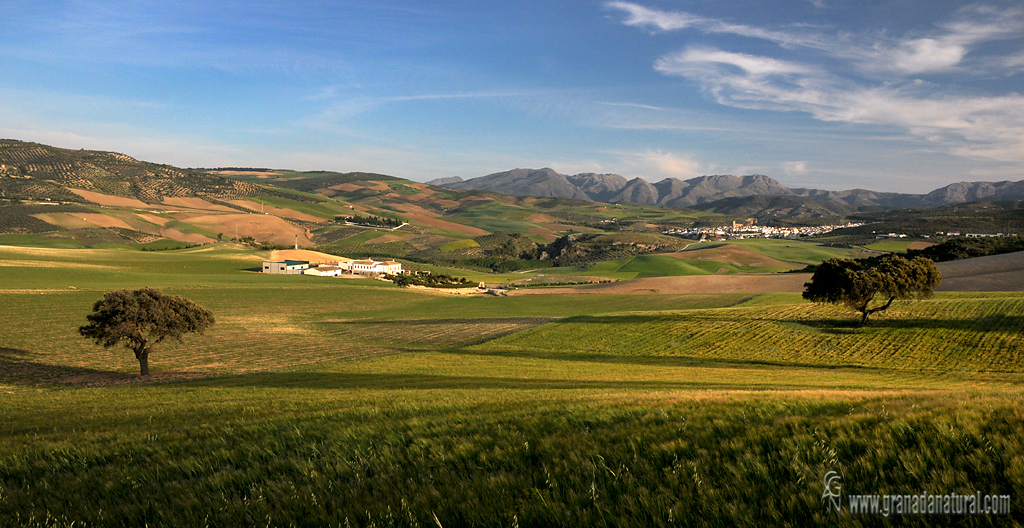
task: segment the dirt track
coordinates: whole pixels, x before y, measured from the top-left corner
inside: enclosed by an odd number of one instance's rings
[[[802,292],[804,283],[810,280],[810,274],[780,274],[778,275],[706,275],[663,277],[648,278],[567,288],[545,288],[516,290],[509,293],[510,296],[527,295],[601,294],[620,294],[635,295],[639,294],[744,293]]]

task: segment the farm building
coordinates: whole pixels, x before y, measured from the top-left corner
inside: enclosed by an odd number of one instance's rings
[[[345,270],[339,266],[325,265],[321,265],[319,266],[313,267],[303,270],[303,275],[326,276],[340,276]]]
[[[283,261],[263,261],[263,273],[280,274],[303,274],[304,270],[309,268],[309,261],[291,260],[285,260]]]
[[[358,260],[350,262],[350,269],[353,274],[370,275],[397,274],[402,273],[402,264],[392,261],[384,261],[380,262],[371,260]]]

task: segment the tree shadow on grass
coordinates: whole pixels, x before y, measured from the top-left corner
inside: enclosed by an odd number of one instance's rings
[[[265,373],[209,378],[190,382],[189,386],[203,386],[223,388],[256,388],[339,390],[515,390],[593,390],[633,392],[662,391],[697,391],[716,390],[757,391],[830,390],[838,388],[845,390],[877,390],[877,385],[844,383],[842,387],[822,382],[808,383],[770,381],[754,383],[733,382],[726,380],[712,381],[702,380],[597,380],[530,378],[441,375],[436,374],[295,372],[291,373]]]
[[[64,365],[58,365],[37,361],[38,354],[27,350],[0,346],[0,385],[10,385],[39,387],[44,386],[59,386],[92,387],[125,384],[147,384],[207,377],[217,374],[212,372],[187,372],[155,370],[147,378],[135,372],[122,372]]]
[[[848,334],[874,329],[934,329],[991,331],[995,330],[1007,332],[1024,333],[1024,316],[1014,315],[990,315],[973,318],[934,318],[890,316],[884,313],[874,314],[867,325],[859,325],[860,315],[852,312],[848,318],[795,319],[752,317],[745,314],[738,314],[734,316],[724,316],[718,313],[708,314],[674,313],[670,314],[659,314],[589,315],[569,317],[561,320],[561,323],[623,325],[657,322],[681,322],[706,321],[710,324],[717,322],[750,322],[767,321],[811,327],[827,333]]]
[[[820,319],[781,321],[814,328],[826,333],[841,334],[850,334],[879,329],[939,329],[963,331],[997,331],[1017,333],[1024,333],[1024,316],[989,315],[970,319],[889,317],[875,315],[868,324],[863,326],[859,324],[859,316],[848,319]]]
[[[26,350],[13,348],[0,347],[0,383],[19,385],[39,385],[66,384],[92,386],[97,385],[106,385],[127,382],[139,377],[127,373],[99,370],[88,368],[49,364],[40,362],[35,359],[36,354]]]
[[[476,356],[550,360],[570,362],[620,364],[660,367],[686,367],[709,368],[748,369],[806,368],[811,369],[844,370],[863,372],[879,372],[892,370],[887,368],[870,366],[786,361],[773,361],[756,359],[706,358],[705,357],[678,355],[630,355],[603,353],[567,353],[558,351],[526,349],[506,350],[483,350],[457,349],[445,351],[455,354]]]

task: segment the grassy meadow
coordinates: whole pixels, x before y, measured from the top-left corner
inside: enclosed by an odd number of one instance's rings
[[[7,309],[0,333],[0,526],[702,526],[1021,525],[1019,507],[1009,516],[879,518],[828,514],[821,500],[825,472],[841,473],[844,493],[992,493],[1024,498],[1024,295],[1005,293],[939,294],[927,301],[899,303],[867,327],[856,327],[853,313],[804,303],[796,294],[457,296],[408,291],[380,281],[261,275],[244,270],[258,267],[262,254],[225,246],[151,252],[0,247],[0,300]],[[161,344],[151,358],[153,380],[139,380],[136,361],[126,349],[102,349],[76,335],[93,303],[108,289],[152,286],[194,300],[215,312],[218,322],[204,335]]]

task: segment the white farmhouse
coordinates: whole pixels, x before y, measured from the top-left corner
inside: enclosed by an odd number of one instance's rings
[[[353,274],[368,275],[398,274],[402,273],[402,267],[400,263],[392,261],[384,261],[380,262],[367,259],[368,260],[358,260],[350,262],[350,269]]]
[[[332,277],[341,275],[344,270],[341,267],[328,265],[322,265],[309,268],[303,271],[303,275],[323,276]]]

